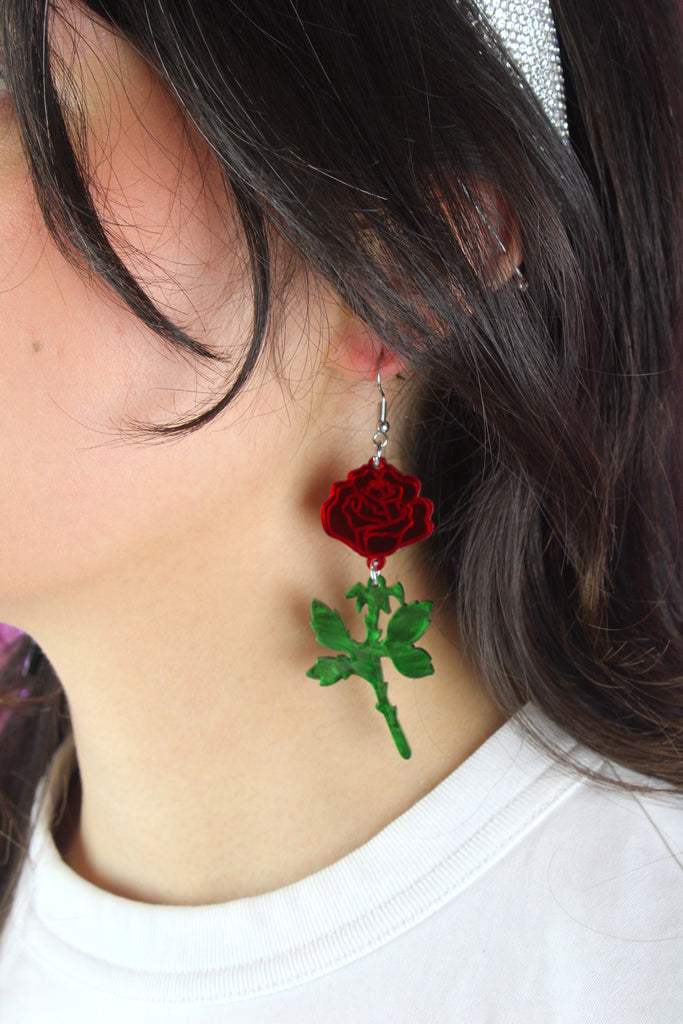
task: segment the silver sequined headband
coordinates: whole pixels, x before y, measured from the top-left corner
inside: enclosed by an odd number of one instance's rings
[[[568,138],[567,115],[559,46],[549,0],[478,0],[478,7],[498,36],[541,104],[548,118],[562,137]]]

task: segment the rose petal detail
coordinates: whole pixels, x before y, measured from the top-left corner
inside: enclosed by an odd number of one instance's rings
[[[432,519],[433,507],[431,500],[420,496],[421,484],[418,478],[404,474],[381,458],[376,466],[372,458],[367,464],[350,472],[345,480],[332,483],[330,497],[321,508],[322,526],[330,536],[341,541],[366,558],[369,564],[375,558],[383,565],[386,557],[400,548],[424,539],[432,533],[434,526]]]

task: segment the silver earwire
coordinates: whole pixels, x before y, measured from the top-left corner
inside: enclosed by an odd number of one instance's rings
[[[373,444],[376,450],[373,459],[373,464],[378,468],[383,451],[387,443],[387,436],[390,425],[386,418],[387,412],[387,400],[381,384],[381,357],[379,358],[377,372],[377,386],[380,393],[379,414],[378,422],[376,431],[373,437]]]

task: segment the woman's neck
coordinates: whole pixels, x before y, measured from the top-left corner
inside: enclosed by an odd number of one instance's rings
[[[309,631],[307,597],[314,595],[336,605],[353,577],[309,590],[291,576],[287,587],[265,586],[265,572],[255,567],[252,582],[213,593],[213,616],[197,594],[195,602],[176,601],[171,579],[167,581],[165,602],[158,597],[152,614],[145,614],[148,598],[140,587],[128,592],[125,615],[108,616],[99,634],[93,622],[95,603],[81,617],[84,644],[73,646],[57,667],[65,680],[73,720],[82,789],[78,826],[62,841],[65,860],[89,881],[118,894],[150,902],[192,904],[224,901],[277,888],[318,870],[362,844],[442,780],[502,723],[498,714],[463,662],[447,620],[437,611],[424,643],[434,658],[435,675],[414,681],[387,670],[389,693],[413,752],[408,762],[398,756],[369,684],[355,676],[324,689],[304,674],[321,652]],[[409,571],[403,578],[409,599],[429,596],[414,585]]]
[[[346,386],[288,407],[289,424],[276,429],[275,414],[251,415],[227,428],[224,423],[139,457],[164,459],[158,498],[143,496],[149,508],[132,508],[134,540],[117,538],[116,558],[104,546],[95,572],[41,597],[23,620],[50,658],[64,686],[71,711],[82,789],[79,823],[62,841],[63,854],[77,871],[107,890],[144,901],[187,904],[223,901],[279,887],[320,869],[365,842],[444,778],[502,723],[497,711],[460,656],[455,627],[423,569],[418,544],[390,557],[384,573],[388,583],[402,581],[407,600],[435,600],[432,624],[421,644],[432,654],[435,674],[413,681],[386,667],[389,696],[413,751],[409,761],[399,757],[369,683],[355,675],[324,688],[305,674],[323,652],[309,625],[313,597],[341,611],[353,636],[363,624],[345,593],[368,575],[363,559],[320,529],[320,508],[333,481],[367,459],[367,429],[351,431],[349,425],[373,423],[377,396],[371,387],[351,394]],[[318,405],[335,431],[311,420]]]

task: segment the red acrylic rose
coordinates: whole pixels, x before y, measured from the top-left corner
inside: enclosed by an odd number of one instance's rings
[[[350,472],[345,480],[332,484],[330,497],[321,508],[323,529],[331,536],[343,542],[367,559],[369,565],[375,561],[375,568],[380,569],[384,566],[386,557],[403,547],[428,537],[433,530],[432,514],[433,502],[420,496],[421,482],[415,477],[403,474],[382,458],[376,467],[372,458],[367,464]]]

